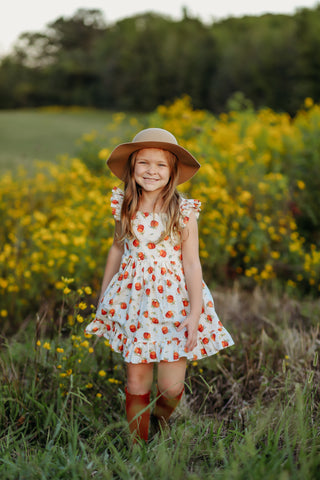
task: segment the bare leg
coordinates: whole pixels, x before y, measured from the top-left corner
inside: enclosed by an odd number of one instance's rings
[[[158,387],[161,393],[163,393],[165,397],[169,398],[173,398],[180,394],[184,387],[185,375],[186,371],[187,359],[183,357],[179,360],[174,362],[160,362],[158,365]]]
[[[139,364],[135,364],[127,363],[127,387],[128,391],[132,394],[138,395],[144,394],[150,391],[152,386],[153,378],[153,363]]]

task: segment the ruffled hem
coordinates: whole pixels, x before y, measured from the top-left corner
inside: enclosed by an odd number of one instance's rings
[[[122,355],[125,362],[134,364],[158,362],[162,361],[171,362],[177,361],[181,358],[186,358],[194,361],[206,358],[213,355],[226,348],[234,345],[233,339],[223,326],[218,334],[213,332],[209,335],[203,336],[199,336],[197,346],[190,352],[185,352],[183,342],[167,341],[146,342],[142,341],[132,342],[132,338],[128,338],[118,326],[115,322],[107,322],[97,319],[87,326],[85,330],[86,334],[93,334],[107,339],[112,350]]]

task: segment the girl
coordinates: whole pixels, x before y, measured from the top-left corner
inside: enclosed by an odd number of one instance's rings
[[[126,408],[130,431],[143,440],[147,440],[150,420],[150,395],[153,379],[153,365],[157,361],[157,397],[152,419],[164,425],[178,404],[183,393],[187,360],[197,360],[214,354],[226,347],[233,345],[233,340],[216,315],[212,297],[207,286],[203,282],[198,250],[198,237],[197,220],[200,209],[200,201],[181,198],[175,187],[190,179],[197,171],[200,165],[192,155],[178,144],[174,136],[164,129],[149,128],[138,133],[130,143],[121,144],[114,149],[106,163],[112,172],[124,182],[124,191],[114,187],[111,200],[112,210],[115,220],[115,231],[114,240],[108,255],[96,317],[86,328],[86,333],[107,337],[114,352],[121,352],[127,365]]]

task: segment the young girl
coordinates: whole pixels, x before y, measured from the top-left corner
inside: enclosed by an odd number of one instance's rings
[[[121,144],[114,149],[107,162],[112,172],[124,182],[124,192],[115,186],[112,193],[111,204],[115,222],[115,235],[107,259],[96,317],[86,328],[86,333],[107,337],[114,352],[121,352],[127,365],[126,408],[130,431],[143,440],[148,440],[150,413],[150,393],[153,381],[153,365],[157,363],[157,397],[152,418],[164,425],[178,404],[183,393],[187,360],[196,360],[207,357],[233,344],[233,340],[216,315],[212,297],[207,286],[203,282],[198,250],[198,235],[197,220],[200,209],[200,201],[185,199],[176,191],[176,186],[190,179],[197,171],[200,165],[192,155],[178,144],[174,136],[164,129],[150,128],[138,133],[130,143]]]

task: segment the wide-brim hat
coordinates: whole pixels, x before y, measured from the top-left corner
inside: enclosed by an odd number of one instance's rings
[[[139,150],[147,148],[157,148],[166,150],[173,153],[178,158],[178,179],[177,184],[182,184],[191,178],[197,171],[200,167],[199,163],[189,151],[179,145],[175,137],[169,131],[159,128],[148,128],[141,131],[133,138],[132,142],[121,144],[114,148],[114,149],[107,160],[107,164],[114,175],[124,181],[124,178],[126,167],[130,155]]]

